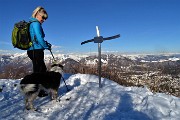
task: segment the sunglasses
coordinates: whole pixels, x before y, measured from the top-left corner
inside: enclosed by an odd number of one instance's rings
[[[42,19],[46,20],[46,17],[42,16]]]
[[[47,16],[46,18],[43,14],[42,16],[39,12],[39,14],[42,18],[44,20],[48,19],[47,18]]]

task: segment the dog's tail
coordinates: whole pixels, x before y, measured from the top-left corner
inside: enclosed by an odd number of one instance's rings
[[[37,84],[20,84],[20,89],[23,93],[28,94],[26,93],[32,92],[32,93],[37,91],[38,89],[38,88]]]

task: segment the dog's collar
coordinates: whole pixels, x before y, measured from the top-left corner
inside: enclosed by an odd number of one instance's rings
[[[63,68],[63,65],[59,64],[54,64],[50,66],[53,67],[57,66]]]

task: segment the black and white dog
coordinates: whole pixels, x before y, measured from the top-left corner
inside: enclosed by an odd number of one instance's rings
[[[48,91],[46,92],[50,93],[51,97],[52,100],[56,100],[58,96],[58,89],[60,85],[60,80],[63,74],[63,66],[59,64],[53,64],[51,67],[50,71],[48,71],[44,73],[33,73],[24,77],[21,81],[20,84],[20,89],[25,96],[25,108],[28,110],[35,110],[34,105],[33,107],[33,102],[37,97],[40,91],[43,90]]]

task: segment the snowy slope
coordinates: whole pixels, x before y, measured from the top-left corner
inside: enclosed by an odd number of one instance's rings
[[[0,80],[0,87],[4,87],[3,91],[0,94],[0,120],[63,120],[180,120],[180,98],[168,95],[157,93],[159,94],[154,94],[146,88],[130,87],[125,87],[121,86],[114,82],[106,79],[102,79],[103,87],[101,90],[98,86],[98,77],[93,75],[81,74],[69,75],[71,74],[65,74],[64,77],[68,86],[72,90],[66,94],[66,87],[62,81],[59,91],[59,96],[63,95],[60,102],[49,101],[48,97],[44,98],[39,98],[35,101],[35,105],[39,110],[38,112],[28,111],[23,111],[24,105],[23,98],[19,91],[18,86],[15,85],[19,83],[19,80]],[[71,97],[72,98],[68,101],[64,99]]]

